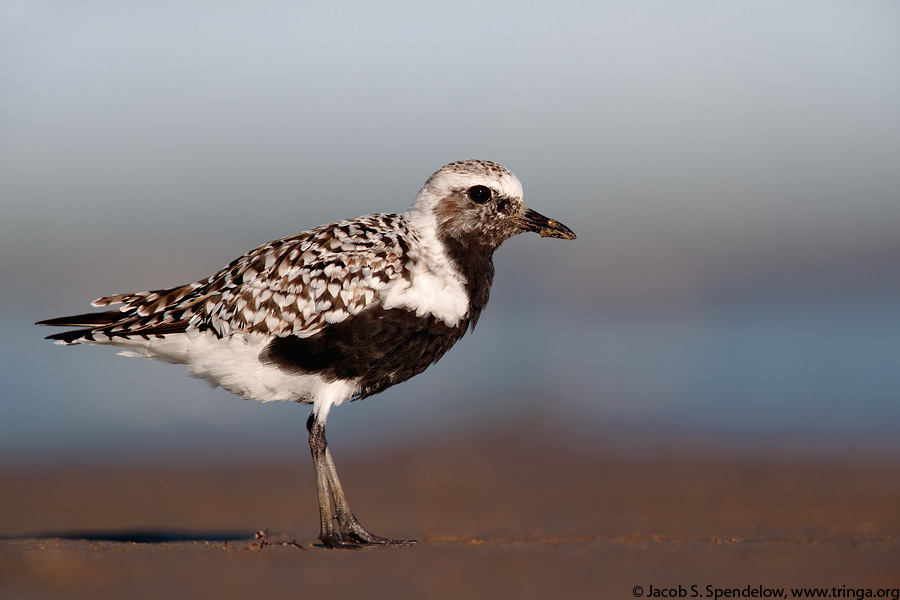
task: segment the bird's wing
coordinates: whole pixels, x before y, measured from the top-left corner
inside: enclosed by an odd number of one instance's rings
[[[327,226],[267,245],[237,261],[223,274],[226,284],[212,293],[204,295],[203,320],[222,336],[237,331],[277,336],[294,335],[305,337],[315,334],[328,324],[337,323],[364,310],[376,301],[379,291],[391,282],[402,276],[404,271],[404,232],[396,228],[372,227],[377,223],[358,219]]]
[[[104,297],[94,301],[93,306],[122,305],[119,310],[51,320],[41,324],[82,326],[91,328],[49,336],[67,343],[77,341],[86,334],[90,340],[95,333],[113,337],[160,335],[172,333],[211,330],[221,337],[240,332],[251,334],[306,337],[314,334],[330,323],[337,323],[377,302],[378,292],[392,281],[403,276],[409,247],[409,232],[399,215],[385,214],[338,222],[265,244],[239,258],[206,280],[174,288]]]

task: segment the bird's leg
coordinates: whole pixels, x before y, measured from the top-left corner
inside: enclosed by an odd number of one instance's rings
[[[320,518],[320,531],[319,538],[325,546],[330,548],[343,547],[341,533],[335,530],[335,526],[332,514],[332,496],[329,483],[326,462],[326,442],[324,434],[324,428],[311,414],[307,424],[309,435],[309,442],[313,463],[316,481]]]
[[[368,545],[411,545],[414,541],[385,538],[370,533],[359,523],[346,500],[324,433],[324,425],[318,422],[314,415],[310,415],[307,425],[310,434],[309,439],[316,477],[320,512],[320,539],[327,548],[356,548]],[[338,522],[340,529],[335,528],[335,518]],[[335,512],[332,516],[332,505]]]
[[[329,483],[336,513],[343,536],[351,538],[365,544],[408,546],[414,544],[416,540],[399,540],[377,536],[371,533],[362,526],[354,515],[344,494],[331,454],[326,445],[325,457]]]

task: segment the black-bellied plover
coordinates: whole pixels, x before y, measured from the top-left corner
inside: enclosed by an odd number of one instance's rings
[[[173,288],[103,297],[93,302],[94,306],[122,305],[116,310],[45,320],[38,324],[81,328],[48,336],[61,344],[109,344],[126,348],[123,355],[147,357],[187,365],[190,373],[245,398],[261,401],[294,401],[314,405],[307,424],[317,486],[320,515],[320,540],[328,548],[352,548],[367,545],[407,545],[413,542],[374,536],[359,523],[345,498],[325,437],[325,423],[331,407],[347,400],[365,398],[413,377],[441,358],[476,323],[487,302],[494,273],[492,254],[504,241],[521,232],[534,231],[545,237],[575,239],[571,229],[524,206],[522,186],[514,174],[492,161],[469,160],[447,164],[428,179],[406,214],[375,214],[326,225],[264,245],[248,253],[205,280]]]

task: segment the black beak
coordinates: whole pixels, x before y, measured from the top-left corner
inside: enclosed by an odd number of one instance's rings
[[[553,219],[548,218],[533,210],[527,208],[519,219],[519,223],[524,230],[537,232],[543,237],[551,237],[572,240],[577,238],[573,231],[561,223]]]

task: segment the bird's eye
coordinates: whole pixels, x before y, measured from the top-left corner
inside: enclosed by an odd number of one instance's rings
[[[468,189],[468,197],[474,202],[481,205],[491,199],[492,195],[491,189],[482,185],[477,185]]]

